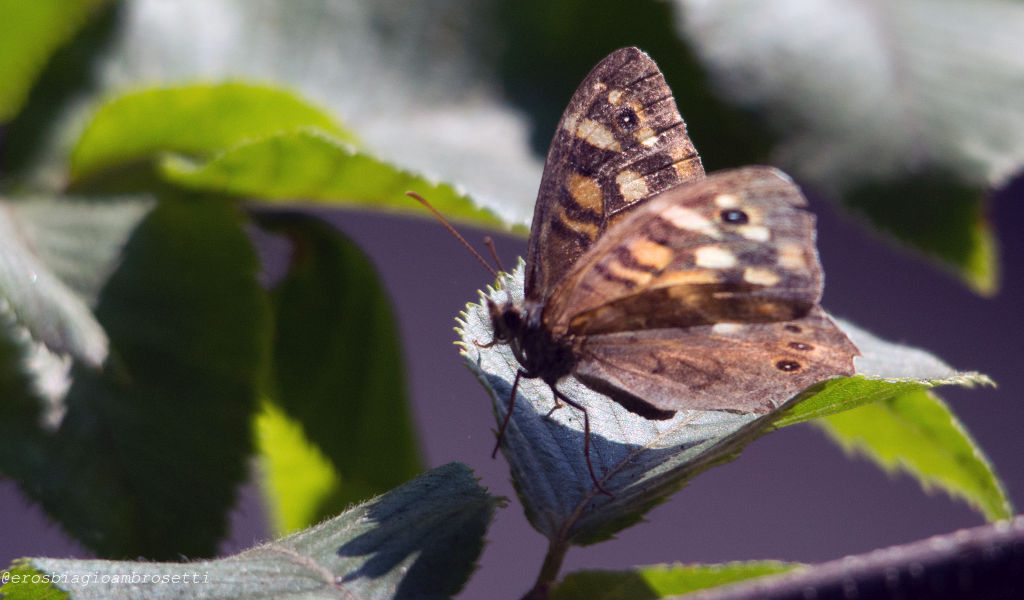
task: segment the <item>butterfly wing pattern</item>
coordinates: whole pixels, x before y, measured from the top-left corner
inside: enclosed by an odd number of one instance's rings
[[[786,175],[770,167],[747,167],[706,175],[662,75],[652,59],[636,48],[625,48],[609,55],[591,71],[574,94],[558,126],[547,159],[535,209],[525,269],[525,293],[523,303],[487,304],[496,342],[508,343],[520,366],[513,384],[512,401],[520,378],[543,379],[557,399],[584,411],[584,452],[597,490],[602,491],[588,457],[589,423],[586,408],[557,390],[558,382],[569,375],[646,419],[669,419],[679,410],[714,410],[748,414],[767,414],[807,387],[830,377],[853,374],[857,349],[819,307],[823,277],[815,245],[815,224],[800,190]]]
[[[546,162],[535,209],[527,255],[526,300],[539,302],[548,297],[567,269],[616,221],[645,199],[686,181],[702,178],[704,173],[699,157],[689,138],[672,94],[655,62],[638,48],[625,48],[608,56],[591,71],[574,94],[557,127]]]
[[[852,375],[855,348],[817,305],[822,291],[822,273],[814,247],[814,217],[802,208],[806,202],[792,180],[773,168],[748,167],[714,174],[701,181],[671,189],[652,199],[601,239],[574,266],[546,304],[544,315],[548,329],[575,340],[578,361],[573,372],[583,383],[647,418],[666,418],[679,409],[726,410],[766,414],[808,386],[837,374]]]

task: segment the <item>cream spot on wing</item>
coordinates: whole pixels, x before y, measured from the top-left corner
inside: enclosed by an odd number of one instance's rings
[[[551,221],[561,221],[564,227],[586,236],[592,240],[596,238],[599,232],[598,225],[590,222],[582,221],[575,219],[567,213],[564,206],[559,205],[557,208],[557,213],[550,218]]]
[[[613,89],[608,93],[607,98],[609,103],[617,107],[621,102],[623,93],[622,90],[617,89]]]
[[[767,227],[756,225],[751,225],[747,224],[736,228],[739,234],[745,238],[753,241],[766,242],[770,239],[770,232]]]
[[[699,159],[693,158],[683,160],[679,160],[672,165],[680,179],[688,180],[696,176],[698,172],[700,164]]]
[[[634,135],[635,139],[640,143],[649,148],[657,144],[659,137],[653,129],[649,127],[644,127],[636,132]]]
[[[702,284],[718,283],[721,279],[719,275],[716,271],[704,270],[680,270],[666,272],[659,275],[652,285],[657,288],[680,286],[688,286]]]
[[[565,117],[562,123],[562,128],[570,133],[575,135],[575,133],[578,123],[578,117],[574,114],[570,114]]]
[[[739,323],[717,323],[712,326],[712,335],[735,335],[742,332],[744,330],[744,326]]]
[[[770,270],[757,267],[749,267],[745,269],[743,277],[745,281],[757,285],[772,286],[777,284],[781,279],[778,274]]]
[[[659,270],[665,267],[672,259],[674,255],[673,251],[669,248],[665,246],[646,238],[634,238],[629,244],[628,248],[633,259],[639,264]]]
[[[807,266],[807,262],[805,258],[804,253],[800,245],[791,243],[781,245],[778,249],[778,265],[783,268],[793,270],[805,269]]]
[[[645,180],[639,173],[629,170],[623,170],[616,177],[616,183],[619,187],[619,190],[625,201],[631,203],[643,198],[649,194],[648,187]]]
[[[618,261],[612,261],[607,264],[608,271],[617,278],[631,280],[639,286],[646,284],[653,278],[653,274],[645,271],[632,269],[623,265]]]
[[[603,210],[602,195],[600,187],[595,179],[571,171],[566,178],[566,185],[571,196],[578,205],[593,212],[598,215],[603,214]]]
[[[621,146],[615,138],[613,133],[606,127],[600,123],[591,119],[585,119],[580,124],[575,133],[577,137],[582,139],[594,146],[601,149],[617,152],[621,151]]]
[[[702,267],[716,269],[721,269],[733,267],[737,264],[737,258],[733,253],[719,246],[705,246],[695,249],[695,265]]]
[[[733,194],[723,193],[715,197],[714,202],[719,208],[726,209],[737,208],[740,204],[740,199]]]
[[[661,218],[665,219],[676,228],[699,232],[716,239],[720,237],[720,233],[717,227],[713,222],[691,209],[680,206],[671,206],[660,214]]]

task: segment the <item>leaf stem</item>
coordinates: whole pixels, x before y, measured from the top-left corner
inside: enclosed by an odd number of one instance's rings
[[[551,541],[543,563],[535,584],[522,600],[545,600],[548,596],[551,585],[555,582],[570,545],[567,540],[557,539]]]

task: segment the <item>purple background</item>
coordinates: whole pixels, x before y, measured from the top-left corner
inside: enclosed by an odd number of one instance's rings
[[[786,428],[753,443],[738,460],[707,472],[648,515],[647,522],[622,532],[616,540],[570,551],[562,573],[586,567],[620,568],[658,562],[708,562],[770,558],[816,562],[982,524],[982,517],[940,492],[926,493],[906,475],[889,476],[861,458],[850,459],[813,426]],[[881,240],[830,205],[811,196],[811,207],[819,215],[819,246],[827,277],[824,305],[834,315],[846,318],[884,338],[926,348],[956,367],[984,371],[999,383],[999,389],[939,389],[1002,475],[1012,499],[1024,499],[1023,439],[1024,407],[1024,317],[1022,311],[1024,260],[1024,177],[995,199],[991,216],[1001,244],[1003,279],[1001,292],[991,300],[979,297],[945,274]],[[547,542],[528,525],[509,482],[504,459],[490,460],[494,425],[488,396],[462,364],[452,343],[455,314],[491,279],[437,224],[417,219],[339,212],[330,218],[365,249],[376,264],[394,300],[405,351],[414,415],[428,466],[459,460],[470,464],[490,492],[513,499],[491,526],[480,567],[461,597],[517,596],[528,588],[538,572]],[[0,566],[20,556],[85,557],[89,555],[25,500],[13,483],[0,480]],[[245,487],[233,519],[233,532],[222,548],[228,554],[266,539],[262,508],[253,487]],[[506,266],[525,251],[525,240],[510,237],[496,239]],[[466,229],[462,232],[477,246],[485,233]]]

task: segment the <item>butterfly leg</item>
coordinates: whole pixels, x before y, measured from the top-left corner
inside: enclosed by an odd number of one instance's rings
[[[498,433],[496,443],[492,453],[492,459],[496,458],[496,456],[500,448],[505,432],[510,420],[514,406],[518,386],[520,379],[525,373],[520,369],[518,369],[512,387],[508,408],[504,419]]]
[[[478,341],[474,340],[474,344],[479,348],[486,349],[492,347],[500,341],[496,338],[490,342],[486,343],[482,343]]]
[[[589,449],[590,447],[590,429],[588,412],[583,406],[567,397],[551,385],[551,389],[555,397],[557,402],[559,399],[582,412],[584,419],[584,455],[591,478],[598,492],[614,499],[613,495],[603,488],[596,475],[591,461]]]

